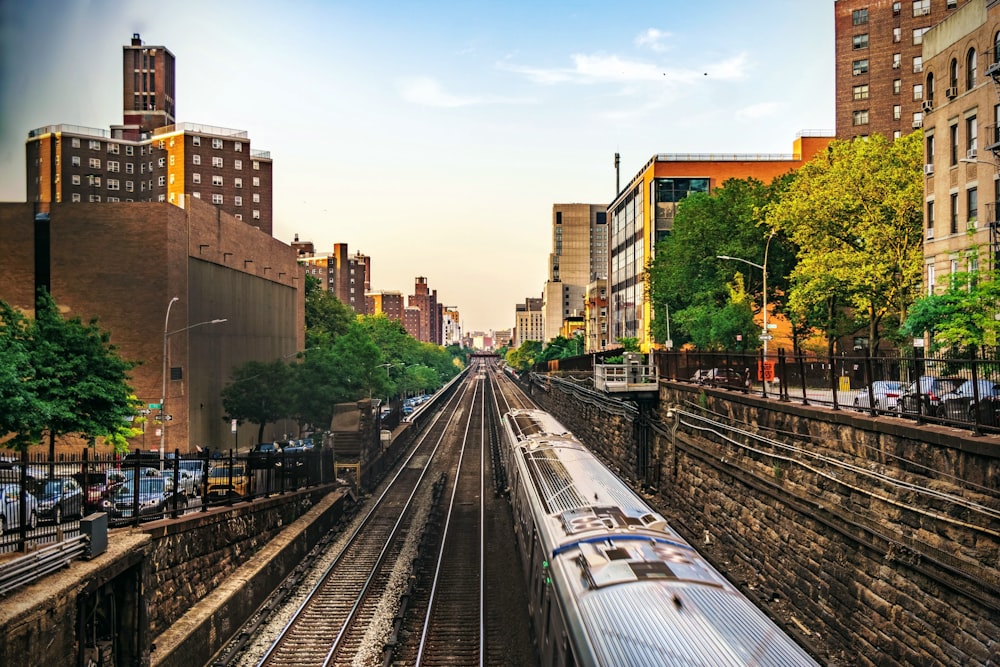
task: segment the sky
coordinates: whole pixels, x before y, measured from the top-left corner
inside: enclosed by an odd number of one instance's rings
[[[464,331],[512,328],[516,303],[541,295],[552,245],[552,205],[559,203],[609,204],[615,194],[614,153],[621,153],[621,183],[628,183],[656,153],[789,153],[801,130],[834,130],[834,1],[826,0],[707,1],[551,2],[276,1],[0,0],[0,201],[25,201],[24,145],[29,130],[53,123],[106,129],[122,120],[121,48],[137,32],[149,46],[166,46],[176,57],[176,120],[246,130],[253,148],[271,151],[274,183],[273,235],[284,242],[312,240],[318,253],[329,253],[335,242],[372,257],[372,289],[412,293],[415,277],[424,275],[442,303],[459,309]]]

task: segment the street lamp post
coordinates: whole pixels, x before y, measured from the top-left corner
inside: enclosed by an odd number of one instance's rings
[[[746,259],[723,255],[715,256],[719,259],[731,260],[743,262],[751,266],[761,269],[762,273],[763,291],[762,301],[763,317],[763,322],[761,338],[763,345],[763,355],[766,361],[768,350],[768,342],[771,337],[769,333],[768,326],[767,293],[767,260],[770,243],[775,233],[773,230],[769,235],[766,243],[763,264],[759,264]]]
[[[213,325],[226,322],[225,318],[196,323],[173,331],[169,331],[169,318],[171,309],[174,303],[178,301],[180,297],[173,297],[168,304],[166,312],[163,335],[163,362],[160,406],[161,424],[159,455],[161,470],[163,465],[166,443],[166,425],[167,421],[166,404],[166,395],[168,364],[168,340],[170,336],[179,333],[204,325]]]

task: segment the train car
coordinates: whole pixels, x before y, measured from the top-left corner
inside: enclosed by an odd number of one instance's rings
[[[720,574],[657,513],[595,457],[550,414],[536,410],[515,410],[503,416],[506,445],[504,451],[519,547],[529,586],[529,604],[543,667],[704,665],[709,666],[794,666],[818,664]]]

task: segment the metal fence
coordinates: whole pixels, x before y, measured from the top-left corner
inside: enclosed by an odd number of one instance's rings
[[[653,352],[652,361],[661,379],[691,382],[806,404],[821,404],[837,409],[852,409],[875,415],[885,415],[912,419],[922,423],[937,423],[971,430],[975,433],[1000,433],[1000,357],[994,351],[987,355],[976,349],[960,354],[924,355],[918,347],[912,353],[898,352],[827,356],[812,354],[793,354],[780,350],[765,357],[759,352],[678,350]],[[535,372],[560,371],[593,372],[595,362],[601,364],[601,355],[585,355],[535,366]]]
[[[180,516],[187,512],[205,511],[214,506],[227,505],[334,481],[334,454],[330,448],[316,448],[303,441],[291,446],[266,452],[202,454],[196,457],[182,457],[178,452],[162,461],[152,452],[135,453],[120,457],[94,457],[87,449],[78,457],[63,457],[54,461],[45,456],[25,453],[0,459],[0,552],[27,551],[80,535],[80,519],[97,512],[107,513],[110,526],[138,525],[143,522]]]

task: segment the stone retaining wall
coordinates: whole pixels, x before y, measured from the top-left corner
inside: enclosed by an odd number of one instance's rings
[[[756,396],[677,383],[661,384],[659,409],[652,416],[651,468],[642,476],[637,469],[636,423],[574,400],[558,391],[534,388],[532,396],[626,477],[645,477],[652,504],[730,578],[822,660],[835,665],[985,664],[1000,657],[1000,525],[984,508],[1000,509],[1000,440],[895,419],[763,399]],[[701,415],[732,425],[730,429],[699,430]],[[933,493],[951,494],[966,503],[960,504]]]

